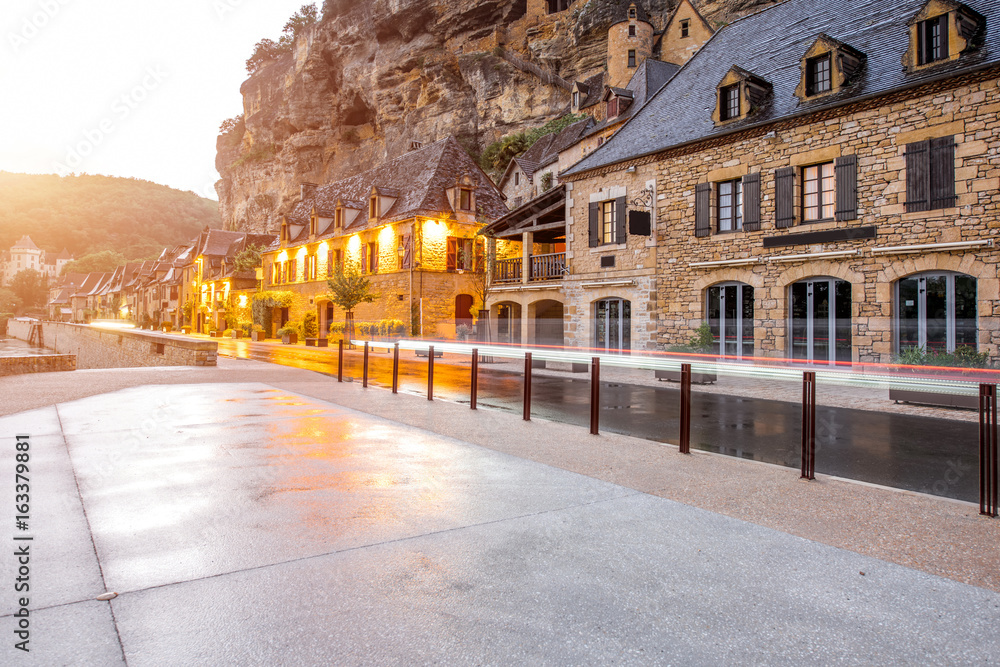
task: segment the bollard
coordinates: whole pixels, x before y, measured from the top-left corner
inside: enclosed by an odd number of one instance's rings
[[[680,404],[680,436],[679,449],[680,453],[690,454],[691,401],[691,393],[692,375],[691,364],[681,364],[681,371]]]
[[[343,382],[343,371],[344,349],[344,343],[343,339],[340,339],[338,347],[338,370],[337,374],[338,382]]]
[[[434,347],[429,345],[428,352],[428,371],[427,380],[428,384],[427,389],[427,400],[432,401],[433,399],[433,385],[434,363]]]
[[[478,349],[473,347],[472,352],[471,374],[470,391],[470,409],[475,410],[477,409],[478,380]]]
[[[531,403],[531,380],[532,354],[528,351],[525,355],[524,385],[523,394],[523,420],[530,421]]]
[[[997,401],[995,384],[980,384],[979,403],[979,420],[980,428],[979,432],[980,452],[980,514],[993,517],[998,517],[998,472]]]
[[[397,341],[394,345],[392,379],[392,393],[394,394],[398,393],[398,380],[399,358],[399,344]]]
[[[801,453],[801,479],[815,480],[815,425],[816,403],[816,381],[815,372],[803,372],[802,426]]]
[[[369,358],[369,342],[366,341],[364,344],[363,361],[363,380],[362,384],[363,388],[367,388],[368,384]]]
[[[591,396],[590,433],[594,435],[599,435],[600,397],[600,358],[596,357],[592,357],[591,372]]]

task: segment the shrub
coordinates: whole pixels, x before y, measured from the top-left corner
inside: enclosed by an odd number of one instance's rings
[[[228,328],[223,331],[223,336],[226,337],[230,337],[233,333],[233,329],[229,328]]]
[[[318,335],[318,328],[317,317],[315,312],[310,311],[305,314],[302,325],[303,333],[306,338],[316,338]]]
[[[929,351],[919,347],[911,347],[902,349],[894,359],[895,363],[907,365],[920,365],[965,368],[989,368],[993,366],[990,362],[988,353],[977,352],[975,348],[966,345],[958,347],[954,352],[950,353],[945,351],[933,350]]]

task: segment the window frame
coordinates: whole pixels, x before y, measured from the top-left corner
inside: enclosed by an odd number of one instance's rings
[[[833,221],[836,216],[836,179],[835,160],[802,166],[800,170],[801,184],[800,211],[801,216],[800,220],[803,224]],[[816,194],[818,198],[816,206],[808,206],[806,202],[807,196],[812,193],[807,192],[808,184],[814,180],[817,184]],[[809,179],[808,172],[813,169],[817,169],[817,175],[815,179]],[[814,208],[818,217],[808,217],[806,212]],[[829,167],[829,174],[824,174],[823,169]],[[826,190],[823,187],[827,182],[831,185]],[[830,216],[823,215],[828,207]],[[824,201],[824,194],[829,194],[829,199]]]
[[[724,86],[719,89],[719,106],[720,120],[724,122],[736,119],[740,117],[742,109],[742,102],[740,99],[740,83]],[[735,101],[735,115],[733,106]]]
[[[610,199],[599,202],[599,215],[600,245],[613,245],[617,244],[616,236],[617,228],[617,208],[615,199]],[[610,212],[610,218],[606,217],[608,209]]]
[[[716,218],[716,233],[731,233],[743,230],[743,178],[733,179],[715,183],[716,204],[715,208]],[[723,208],[731,209],[731,213],[725,218],[731,226],[723,228]],[[724,207],[722,201],[724,196],[735,197],[736,201]],[[728,186],[733,189],[728,193],[723,194],[723,186]]]
[[[631,37],[636,37],[637,33],[636,32],[636,25],[634,24],[629,24],[628,29],[628,36]]]
[[[806,59],[806,80],[805,93],[807,97],[810,97],[833,91],[832,55],[830,52]],[[821,70],[819,66],[825,63],[825,77],[820,77]],[[826,85],[821,89],[817,87],[821,85]]]
[[[937,16],[926,19],[917,23],[916,28],[916,65],[923,66],[949,59],[947,30],[949,29],[948,12]],[[938,29],[936,35],[928,35],[934,28]],[[928,39],[932,40],[931,44],[926,43]],[[936,45],[932,42],[936,40]]]
[[[458,197],[459,209],[463,211],[471,211],[473,206],[472,199],[473,194],[471,188],[459,188],[459,195]]]
[[[635,68],[637,59],[636,54],[636,49],[628,49],[628,68]]]

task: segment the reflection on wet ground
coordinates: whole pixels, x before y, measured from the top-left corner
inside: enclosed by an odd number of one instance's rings
[[[978,424],[903,414],[874,412],[818,405],[816,472],[973,502],[978,501]],[[692,447],[708,451],[796,468],[800,467],[801,407],[798,403],[698,392],[692,396]],[[653,387],[602,382],[601,429],[660,442],[676,443],[679,432],[679,392],[676,386]],[[532,416],[589,427],[590,380],[533,376]],[[256,347],[236,341],[234,347],[220,347],[221,353],[298,367],[335,375],[337,371],[337,351],[330,349]],[[521,414],[523,374],[493,369],[487,364],[480,364],[478,405]],[[434,395],[441,399],[469,403],[469,367],[436,362],[434,373]],[[406,352],[400,356],[400,391],[426,395],[427,361]],[[369,385],[391,387],[392,354],[384,351],[370,353]],[[345,354],[344,373],[358,381],[362,373],[361,355]]]

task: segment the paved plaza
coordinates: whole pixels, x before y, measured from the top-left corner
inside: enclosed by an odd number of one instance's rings
[[[0,379],[3,438],[31,434],[31,654],[13,649],[15,595],[0,597],[7,644],[0,651],[4,664],[160,665],[227,664],[988,664],[1000,654],[999,521],[979,517],[976,506],[823,477],[814,482],[799,481],[797,471],[703,453],[683,456],[673,447],[618,435],[589,436],[583,429],[407,395],[335,381],[319,373],[242,360],[220,359],[219,368],[82,371]],[[14,447],[3,447],[0,469],[14,470]],[[8,502],[3,514],[11,545],[15,513]],[[16,567],[8,556],[4,574],[12,583]],[[108,590],[119,594],[109,602],[95,599]]]

